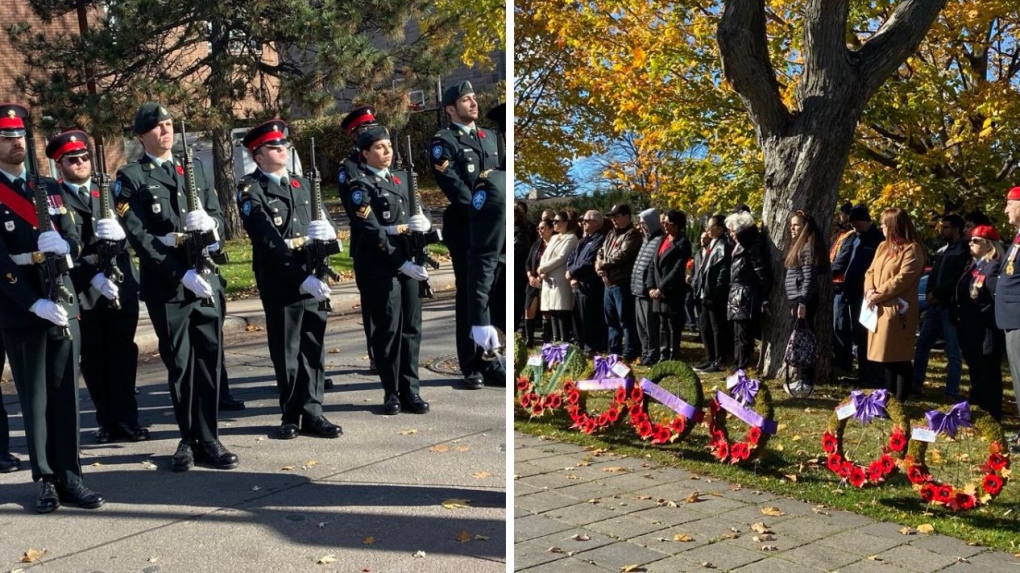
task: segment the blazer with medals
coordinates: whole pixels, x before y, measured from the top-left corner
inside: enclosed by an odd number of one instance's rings
[[[411,257],[405,237],[401,236],[411,215],[409,211],[409,192],[407,180],[395,174],[390,181],[372,172],[367,171],[352,182],[350,196],[353,214],[350,220],[352,232],[356,229],[362,236],[352,255],[356,271],[378,276],[391,277],[397,276],[399,267]]]
[[[301,284],[311,272],[306,267],[304,253],[293,248],[307,238],[308,226],[312,219],[311,206],[311,184],[307,179],[294,175],[288,175],[290,182],[286,185],[279,184],[261,170],[257,169],[241,180],[238,202],[239,210],[244,227],[252,242],[253,258],[252,265],[261,298],[265,301],[277,304],[289,304],[310,296],[300,292]]]
[[[70,274],[82,311],[108,307],[110,301],[91,285],[91,280],[96,274],[107,270],[98,266],[98,245],[100,241],[95,234],[95,221],[104,217],[99,211],[99,189],[94,183],[90,183],[89,193],[84,198],[66,183],[61,184],[65,204],[78,215],[74,218],[75,227],[83,245],[83,249]],[[123,274],[123,282],[118,284],[120,301],[122,310],[137,311],[139,307],[138,293],[139,289],[137,273],[126,246],[121,240],[123,250],[116,258],[116,264]]]
[[[28,310],[39,299],[45,297],[42,274],[36,265],[20,265],[12,259],[11,255],[24,255],[36,252],[39,233],[34,220],[30,222],[19,216],[11,206],[0,203],[0,279],[0,328],[36,327],[53,326],[50,322],[40,318]],[[58,182],[48,178],[40,178],[41,184],[45,186],[50,206],[49,211],[52,224],[69,245],[68,256],[72,262],[81,255],[82,245],[74,225],[73,214],[63,205],[63,197]],[[0,175],[0,183],[16,192],[30,204],[34,213],[34,201],[31,195],[19,192],[4,175]],[[71,303],[62,304],[72,320],[79,316],[78,296],[72,296]],[[63,274],[60,279],[63,286],[73,294],[74,287],[68,274]],[[33,177],[26,171],[23,176],[30,182]]]
[[[153,161],[149,155],[144,153],[139,159],[122,167],[118,173],[113,188],[118,214],[121,218],[128,240],[140,260],[140,299],[152,303],[194,301],[194,295],[184,287],[181,281],[188,270],[193,270],[186,263],[185,254],[183,248],[167,246],[161,239],[172,233],[183,233],[187,204],[185,177],[180,161],[175,158],[176,177],[172,177]],[[208,183],[198,161],[194,170],[196,190],[200,205],[216,223],[217,229],[222,230],[224,226],[216,192]],[[222,287],[219,278],[207,281],[215,291]]]
[[[1020,232],[1018,232],[1011,244],[1007,244],[1004,259],[999,267],[994,293],[994,313],[997,327],[1003,330],[1011,330],[1020,329],[1020,269],[1016,268],[1020,265]]]

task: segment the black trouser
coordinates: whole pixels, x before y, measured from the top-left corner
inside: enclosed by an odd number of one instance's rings
[[[210,442],[218,439],[217,422],[219,395],[218,390],[221,368],[222,322],[219,306],[204,306],[198,301],[178,302],[173,301],[164,303],[145,303],[159,341],[159,353],[168,373],[168,384],[175,415],[182,439],[189,441]]]
[[[225,345],[221,344],[220,351],[220,372],[218,390],[219,401],[226,401],[230,396],[229,379],[226,368],[225,351]],[[226,300],[225,296],[226,286],[226,280],[221,278],[221,282],[222,288],[220,292],[217,305],[220,315],[221,325],[225,323],[226,313]]]
[[[395,277],[371,276],[366,278],[373,286],[363,293],[363,299],[368,307],[374,329],[371,340],[381,381],[386,394],[400,393],[403,397],[419,394],[418,364],[421,336],[421,303],[418,282],[401,274]]]
[[[660,332],[659,330],[660,359],[664,361],[675,360],[679,359],[679,352],[686,316],[682,308],[677,312],[671,312],[659,313]]]
[[[964,314],[972,309],[964,309],[957,326],[958,338],[963,356],[968,368],[971,388],[970,402],[982,408],[997,420],[1001,422],[1003,401],[1002,360],[1005,349],[1005,341],[1003,332],[996,328],[988,328],[981,324],[982,318],[975,309],[970,317]]]
[[[322,405],[324,389],[324,340],[327,317],[326,311],[318,309],[319,302],[313,299],[305,299],[285,305],[271,304],[263,299],[263,306],[266,316],[266,327],[270,356],[273,364],[278,389],[283,423],[299,424],[302,415],[308,420],[322,415]]]
[[[81,312],[80,330],[82,335],[80,365],[81,373],[95,407],[96,422],[100,428],[112,430],[121,424],[138,426],[138,408],[135,392],[138,357],[138,348],[134,341],[139,315],[138,310],[117,310],[103,307]]]
[[[551,325],[552,335],[552,340],[556,342],[569,342],[570,329],[568,325],[571,323],[571,311],[559,310],[545,311]]]
[[[362,293],[373,286],[364,284],[358,273],[355,273],[355,279],[361,301],[361,313],[363,326],[368,354],[370,360],[374,360],[374,355],[371,342],[373,328],[370,314],[364,302],[364,296]]]
[[[3,400],[2,394],[0,394],[0,453],[10,452],[9,431],[9,422],[8,417]],[[2,336],[0,336],[0,375],[3,371],[6,357],[2,342]]]
[[[449,240],[446,244],[449,250],[455,277],[456,294],[455,299],[455,323],[456,343],[459,366],[463,375],[480,374],[487,378],[499,377],[496,361],[486,361],[481,358],[481,351],[471,337],[471,327],[468,310],[469,295],[467,291],[468,257],[468,237],[461,238],[460,231],[454,236],[445,232],[450,225],[463,224],[467,229],[467,220],[444,220],[444,234]],[[500,285],[504,290],[506,285]]]
[[[861,384],[866,387],[881,387],[884,383],[884,374],[880,373],[874,363],[867,358],[868,338],[868,329],[859,322],[863,299],[863,294],[851,293],[844,293],[849,306],[854,347],[855,345],[858,370],[858,378]]]
[[[881,370],[886,390],[891,393],[901,402],[905,402],[911,391],[912,385],[913,369],[910,361],[896,362],[873,363]]]
[[[833,349],[834,355],[833,366],[849,373],[852,369],[854,353],[853,349],[855,337],[849,297],[845,292],[843,284],[834,284],[833,314]],[[856,310],[859,314],[860,309]]]
[[[77,319],[70,319],[71,340],[61,338],[62,328],[54,325],[3,329],[0,333],[9,359],[22,410],[33,481],[52,475],[61,484],[70,486],[81,481],[79,450],[78,364],[81,335]]]
[[[748,319],[746,320],[733,320],[732,324],[734,336],[734,370],[748,368],[754,351],[754,324],[752,320]]]
[[[641,343],[642,351],[641,357],[643,362],[654,363],[660,361],[660,314],[654,311],[652,299],[644,296],[635,296],[635,320],[638,336]]]
[[[700,334],[706,353],[706,361],[718,366],[725,360],[732,337],[730,333],[729,324],[726,320],[726,300],[718,300],[708,304],[702,303],[698,317]]]

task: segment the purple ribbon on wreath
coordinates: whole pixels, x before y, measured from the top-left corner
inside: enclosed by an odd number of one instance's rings
[[[607,356],[594,356],[594,379],[602,379],[610,377],[612,373],[612,369],[619,361],[619,356],[615,354],[611,354]]]
[[[543,360],[547,368],[551,368],[565,360],[566,355],[569,345],[565,344],[555,345],[551,343],[545,343],[542,348],[542,354]]]
[[[851,400],[855,407],[856,411],[853,417],[863,425],[867,425],[874,417],[888,418],[886,407],[888,396],[888,392],[883,389],[873,391],[870,395],[866,395],[860,390],[855,390],[851,392]]]
[[[929,430],[930,429],[937,434],[943,432],[951,437],[955,437],[958,427],[973,427],[970,418],[970,406],[967,401],[963,401],[952,406],[948,413],[944,413],[938,410],[933,410],[926,413]]]
[[[729,388],[730,393],[742,404],[746,406],[750,406],[754,405],[756,396],[759,391],[760,383],[758,379],[752,379],[747,376],[745,371],[741,369],[737,371],[731,376],[736,378],[736,382]]]

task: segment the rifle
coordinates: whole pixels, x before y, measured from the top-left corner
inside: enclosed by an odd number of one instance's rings
[[[122,283],[124,279],[123,273],[117,264],[116,258],[124,251],[124,246],[120,241],[100,240],[96,244],[98,255],[98,268],[111,280],[117,283]],[[95,160],[94,164],[96,168],[92,176],[99,190],[100,216],[93,219],[112,217],[110,207],[109,184],[110,180],[109,176],[105,171],[105,160],[103,144],[97,144],[96,149]],[[119,296],[110,301],[110,308],[117,310],[122,309]]]
[[[342,252],[342,247],[337,239],[331,241],[315,240],[305,243],[304,250],[306,257],[306,269],[320,280],[325,281],[327,276],[338,283],[340,276],[330,266],[329,256]],[[321,177],[316,165],[315,148],[315,139],[311,137],[311,164],[310,171],[312,220],[323,220],[322,210]],[[333,310],[330,299],[319,302],[319,309],[329,312]]]
[[[414,264],[422,266],[428,265],[435,270],[439,269],[439,263],[428,254],[428,246],[442,241],[442,236],[439,230],[433,227],[428,233],[409,231],[408,236],[408,245]],[[413,155],[410,135],[406,137],[408,156],[409,194],[408,203],[410,216],[421,213],[421,203],[418,191],[417,175],[414,170]],[[419,282],[419,298],[433,298],[434,295],[429,280]]]
[[[208,248],[217,244],[219,240],[216,229],[205,232],[198,230],[186,231],[183,246],[186,263],[200,274],[207,275],[214,273],[218,270],[218,266],[209,253]],[[186,141],[185,121],[181,120],[181,138],[183,153],[182,163],[185,177],[187,211],[192,212],[200,209],[194,172],[194,163]],[[215,306],[215,300],[212,296],[203,300],[202,306]],[[222,262],[226,262],[225,254],[221,253]]]
[[[73,304],[73,294],[63,285],[61,277],[69,271],[68,257],[57,255],[53,253],[37,254],[32,258],[37,261],[37,266],[41,276],[45,297],[59,305],[68,304]],[[37,227],[40,232],[55,230],[50,218],[48,194],[38,171],[38,164],[35,152],[35,144],[31,125],[27,125],[25,138],[28,151],[28,160],[31,176],[25,179],[32,191],[37,214]],[[68,326],[63,326],[61,332],[61,338],[71,340],[72,336]]]

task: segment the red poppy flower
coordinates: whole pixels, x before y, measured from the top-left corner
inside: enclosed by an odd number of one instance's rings
[[[678,418],[674,418],[670,425],[672,431],[678,434],[682,434],[685,430],[686,426],[685,418],[681,417],[676,417]]]
[[[479,129],[477,132],[480,139],[486,139],[487,137],[485,134],[485,132]]]
[[[866,473],[868,481],[872,483],[877,483],[882,480],[884,473],[883,475],[882,467],[880,463],[876,461],[871,464],[868,468]]]
[[[668,443],[672,436],[672,432],[667,428],[663,426],[657,426],[655,433],[655,437],[652,442],[658,444],[663,444]]]
[[[989,456],[988,461],[989,467],[993,470],[998,471],[1008,466],[1009,462],[1009,458],[999,453],[994,453]]]
[[[752,426],[749,430],[747,436],[749,443],[757,445],[762,435],[760,428]]]
[[[976,498],[969,494],[962,492],[957,492],[953,497],[952,501],[949,504],[950,508],[957,511],[971,509],[976,506]]]
[[[721,430],[714,430],[712,433],[713,441],[719,441],[723,442],[727,441],[725,433]]]
[[[576,388],[576,383],[573,381],[566,381],[563,386],[563,390],[568,393],[575,390]]]
[[[518,378],[516,385],[517,389],[522,392],[528,390],[530,385],[530,381],[526,378]]]
[[[545,409],[541,404],[537,403],[532,406],[531,413],[532,411],[532,416],[539,416],[543,414]]]
[[[571,405],[566,408],[567,412],[570,417],[576,421],[578,417],[579,407],[575,405]]]
[[[608,418],[607,414],[603,413],[597,417],[597,422],[596,422],[599,427],[603,427],[607,425],[608,423]]]
[[[393,177],[394,183],[398,185],[402,183],[401,182],[400,178],[394,175]]]
[[[635,402],[641,402],[643,399],[643,391],[642,387],[638,386],[634,386],[631,392],[631,399]]]
[[[838,473],[842,465],[842,457],[839,453],[834,453],[829,455],[826,462],[827,468],[834,473]]]
[[[715,416],[719,412],[720,406],[718,402],[713,398],[709,404],[710,415]]]
[[[923,500],[927,502],[930,502],[934,500],[936,493],[937,486],[930,483],[926,483],[921,487],[920,494]]]
[[[911,483],[916,484],[921,484],[928,480],[929,476],[924,471],[922,467],[918,465],[911,465],[908,469],[907,476]]]
[[[716,457],[721,461],[724,461],[729,455],[729,446],[725,443],[720,443],[716,448],[713,454]]]
[[[541,397],[541,404],[545,407],[550,407],[552,396],[553,395],[549,394]]]
[[[528,409],[531,405],[531,401],[530,394],[527,393],[522,395],[519,402],[522,408]]]
[[[617,422],[619,418],[620,412],[615,407],[609,409],[606,413],[607,420],[610,422]]]
[[[550,395],[550,398],[548,407],[554,409],[558,409],[562,407],[562,397],[559,393]]]
[[[854,466],[849,475],[849,479],[850,483],[856,487],[862,487],[865,482],[867,478],[864,469],[858,466]]]
[[[651,423],[647,421],[643,421],[638,427],[637,430],[639,434],[642,438],[647,438],[653,433],[653,429]]]
[[[895,462],[889,455],[885,454],[880,457],[878,461],[881,466],[883,474],[888,474],[892,472],[895,468]]]
[[[93,197],[99,197],[100,195],[99,191],[97,190],[93,190],[92,189],[91,194]]]
[[[851,462],[845,461],[840,465],[839,475],[844,478],[849,478],[853,471],[856,466]]]
[[[576,390],[571,390],[568,394],[568,402],[575,405],[578,404],[580,397],[580,392]]]
[[[730,447],[731,463],[736,463],[742,460],[748,459],[750,454],[750,449],[747,443],[737,442]]]
[[[984,490],[991,495],[998,495],[1003,487],[1003,481],[1001,477],[995,474],[990,473],[985,476],[982,483]]]
[[[822,441],[823,449],[826,453],[831,454],[836,453],[838,446],[838,442],[836,437],[832,434],[828,432],[823,433]]]
[[[625,401],[627,396],[626,389],[623,387],[619,387],[616,392],[614,397],[615,401],[621,403]]]
[[[589,417],[585,421],[585,427],[584,429],[585,433],[590,434],[594,433],[597,428],[595,420]]]
[[[294,188],[298,188],[300,187],[300,183],[298,179],[297,178],[293,178],[289,181],[291,181],[291,186]]]
[[[184,170],[182,166],[181,165],[177,165],[176,168],[177,173],[181,175],[185,174],[184,173]]]
[[[952,486],[941,485],[936,487],[934,500],[939,503],[948,504],[952,500],[954,492]]]
[[[891,450],[898,452],[903,451],[907,444],[906,436],[901,432],[897,428],[890,437],[888,445]]]

